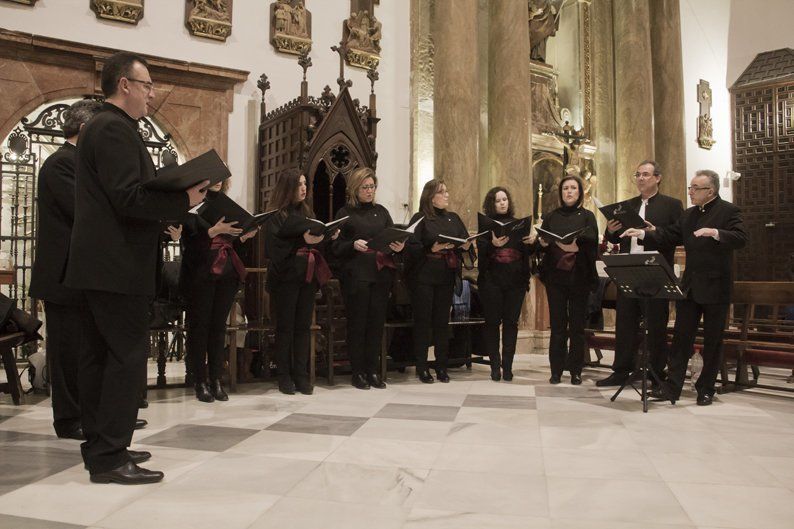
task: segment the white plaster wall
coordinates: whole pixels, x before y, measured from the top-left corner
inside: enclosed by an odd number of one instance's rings
[[[146,2],[144,18],[136,25],[98,20],[90,9],[88,0],[39,0],[34,8],[3,2],[0,6],[0,27],[50,37],[127,50],[174,59],[250,71],[248,82],[237,86],[229,122],[228,164],[234,176],[229,195],[250,207],[254,206],[253,183],[255,172],[256,144],[260,95],[255,83],[261,73],[266,73],[272,83],[266,99],[268,109],[273,109],[299,95],[302,72],[294,56],[276,53],[269,42],[269,0],[236,0],[234,4],[232,36],[224,43],[191,36],[184,24],[185,0],[150,0]],[[407,202],[409,190],[409,84],[410,80],[409,1],[384,1],[374,11],[383,25],[382,57],[379,69],[380,79],[376,84],[380,122],[378,132],[378,173],[380,181],[379,199],[392,213],[396,221],[402,218],[402,203]],[[313,65],[308,74],[310,95],[319,95],[327,83],[337,92],[338,56],[329,49],[341,39],[343,21],[349,14],[350,0],[306,0],[307,9],[312,13]],[[345,76],[353,81],[351,95],[368,105],[369,83],[364,70],[345,67]]]

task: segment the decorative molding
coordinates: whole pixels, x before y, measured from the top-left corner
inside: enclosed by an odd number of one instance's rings
[[[3,1],[20,4],[25,5],[34,6],[37,1],[38,0],[3,0]]]
[[[713,137],[713,125],[710,113],[712,101],[712,92],[708,82],[701,79],[698,84],[697,89],[697,99],[699,103],[699,114],[697,124],[697,140],[698,144],[701,148],[709,150],[716,142]]]
[[[185,21],[186,26],[192,35],[216,40],[225,41],[232,34],[232,22],[233,0],[186,0]]]
[[[279,0],[270,4],[270,42],[277,51],[297,55],[303,55],[308,54],[312,47],[311,30],[311,13],[306,9],[304,0]]]
[[[590,2],[584,2],[579,4],[580,14],[580,18],[582,22],[581,28],[582,72],[583,106],[584,110],[583,115],[583,128],[585,133],[588,137],[592,137],[592,132],[591,128],[593,117],[593,57],[592,14]]]
[[[379,55],[356,49],[348,49],[345,58],[348,64],[351,66],[369,70],[378,68],[380,59]]]
[[[118,21],[137,25],[138,21],[142,19],[144,14],[144,4],[145,0],[91,0],[90,5],[91,9],[95,12],[97,18]]]
[[[351,66],[361,68],[366,70],[377,69],[380,60],[382,31],[382,24],[376,17],[374,11],[374,3],[370,0],[351,0],[351,10],[349,18],[343,22],[343,34],[341,46],[345,51],[345,60]]]

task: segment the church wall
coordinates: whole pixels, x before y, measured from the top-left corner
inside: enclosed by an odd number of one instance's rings
[[[127,50],[173,59],[246,70],[251,73],[247,82],[237,86],[234,97],[234,108],[229,120],[228,164],[234,176],[229,195],[250,207],[254,205],[253,184],[255,173],[257,132],[261,94],[255,85],[259,75],[266,72],[272,85],[265,98],[268,109],[274,109],[299,95],[302,73],[295,56],[276,53],[269,42],[269,1],[238,0],[234,3],[232,35],[223,43],[191,36],[184,24],[185,2],[175,0],[146,2],[144,18],[136,26],[97,19],[90,9],[88,0],[40,0],[34,8],[0,2],[0,27],[50,37]],[[409,2],[389,2],[376,6],[375,13],[383,25],[383,51],[379,69],[380,78],[375,87],[378,98],[378,149],[379,200],[390,210],[397,221],[402,219],[402,204],[408,201],[410,162],[409,117]],[[309,94],[318,96],[326,84],[337,92],[338,56],[329,49],[342,38],[342,21],[349,15],[350,0],[306,0],[307,8],[312,14],[312,31],[313,47],[310,55],[314,65],[308,72]],[[351,95],[368,105],[370,86],[364,70],[345,67],[345,76],[353,81]]]

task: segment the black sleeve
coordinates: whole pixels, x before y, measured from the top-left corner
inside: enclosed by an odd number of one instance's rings
[[[331,242],[331,251],[334,256],[340,259],[348,259],[354,256],[355,251],[354,246],[355,236],[354,229],[351,223],[348,222],[342,226],[340,233],[337,239]],[[343,207],[336,213],[335,220],[342,218],[349,215],[346,207]]]
[[[76,166],[74,156],[59,156],[54,162],[47,180],[47,186],[55,201],[56,205],[68,220],[69,224],[73,224],[74,220],[75,198],[75,178]]]
[[[734,210],[726,223],[724,228],[718,228],[719,238],[719,244],[733,250],[740,249],[744,247],[747,241],[748,236],[742,218],[741,212],[738,208],[734,208]]]

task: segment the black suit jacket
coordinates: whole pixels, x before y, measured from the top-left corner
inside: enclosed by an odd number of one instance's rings
[[[150,155],[137,131],[137,122],[119,108],[106,102],[100,111],[83,128],[78,145],[75,203],[75,218],[66,270],[65,284],[71,288],[112,292],[123,294],[153,296],[155,291],[155,272],[158,260],[160,226],[159,219],[178,218],[190,208],[186,192],[165,192],[148,190],[142,184],[156,177],[155,168]]]
[[[738,207],[718,197],[703,207],[694,206],[687,209],[676,223],[646,234],[662,245],[674,245],[683,244],[686,251],[686,266],[682,280],[682,284],[689,298],[700,304],[730,303],[732,284],[732,270],[733,252],[746,244],[747,236],[740,211]],[[701,228],[716,228],[719,232],[719,241],[709,237],[695,237],[694,232]]]
[[[645,219],[656,227],[665,227],[676,223],[684,212],[681,201],[671,197],[658,193],[649,199],[645,213]],[[638,240],[638,245],[643,247],[644,251],[657,251],[662,254],[670,265],[673,265],[676,244],[660,244],[655,238],[648,238],[644,240]],[[622,237],[623,230],[612,233],[605,229],[604,237],[613,244],[620,243],[620,253],[629,253],[631,246],[631,237]],[[639,212],[642,200],[641,196],[636,196],[627,202],[634,210]]]
[[[74,217],[75,168],[77,148],[70,143],[66,143],[49,156],[40,169],[38,180],[38,227],[36,237],[36,258],[33,264],[29,293],[31,297],[63,305],[75,305],[81,302],[81,293],[68,288],[61,284],[65,262],[66,262]]]

